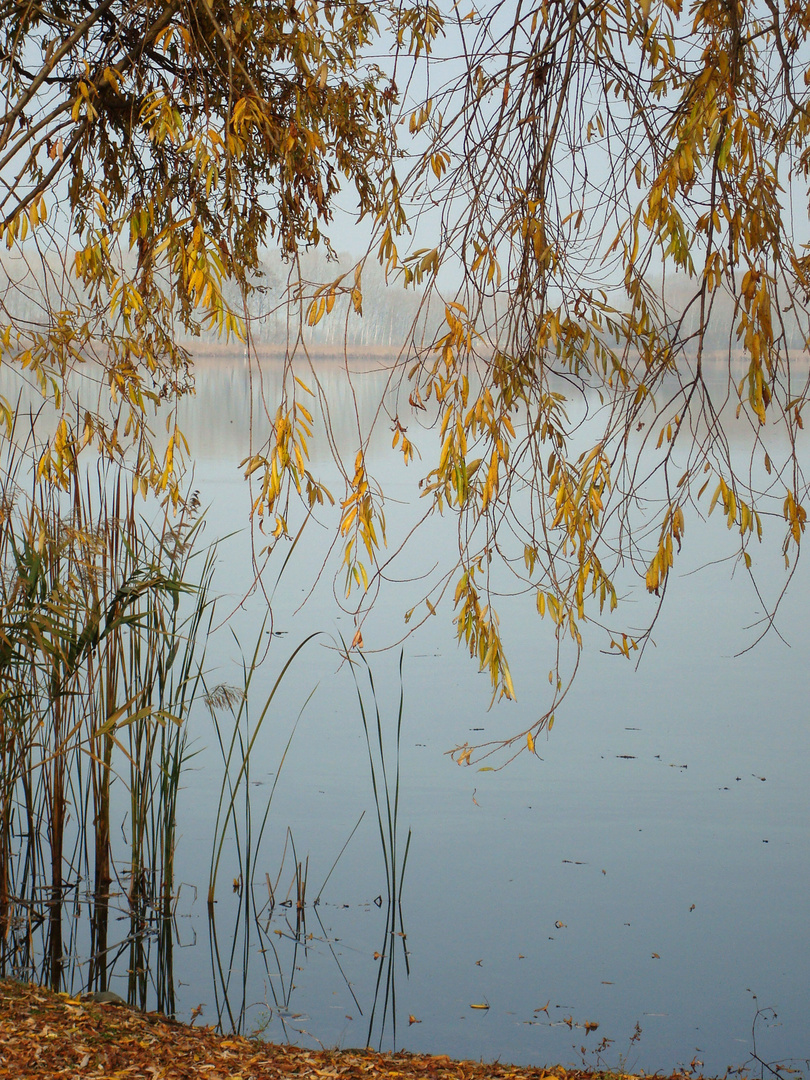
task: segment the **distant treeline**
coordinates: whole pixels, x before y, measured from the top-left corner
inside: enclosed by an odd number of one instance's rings
[[[350,295],[355,284],[354,261],[349,255],[333,262],[317,251],[302,254],[295,264],[284,262],[279,255],[268,255],[245,306],[233,284],[224,293],[232,308],[246,319],[252,344],[261,352],[283,354],[291,342],[302,341],[319,357],[346,353],[386,356],[431,344],[444,320],[444,308],[434,293],[430,308],[420,289],[403,288],[398,278],[387,280],[383,268],[371,257],[364,265],[359,283],[362,301],[358,312]],[[43,331],[60,308],[52,302],[57,295],[72,296],[82,293],[71,272],[70,260],[52,265],[16,254],[0,257],[0,321],[27,336]],[[744,361],[744,349],[736,336],[734,303],[731,297],[719,291],[712,299],[712,313],[703,337],[703,357],[708,362]],[[701,306],[695,299],[697,282],[683,279],[666,283],[666,306],[669,324],[691,356],[696,348]],[[808,341],[797,320],[786,310],[780,330],[794,359],[807,352]],[[204,332],[185,343],[195,355],[233,355],[235,346]],[[333,305],[313,326],[308,319],[310,304],[318,288],[337,282]],[[484,320],[492,328],[494,307]],[[660,287],[652,286],[651,293],[660,292]]]
[[[271,346],[282,349],[300,334],[317,353],[381,349],[387,354],[402,348],[415,332],[421,337],[429,326],[438,327],[443,311],[431,320],[429,312],[421,310],[424,301],[420,290],[404,289],[396,279],[387,282],[382,268],[373,258],[365,264],[359,282],[360,312],[355,309],[351,295],[355,282],[352,259],[345,257],[338,262],[329,261],[320,252],[310,252],[300,257],[296,265],[284,263],[280,257],[269,258],[262,268],[262,277],[257,278],[245,312],[241,298],[235,292],[228,297],[235,310],[246,315],[252,341],[257,346]],[[315,290],[329,283],[336,283],[334,305],[313,326],[307,319]]]

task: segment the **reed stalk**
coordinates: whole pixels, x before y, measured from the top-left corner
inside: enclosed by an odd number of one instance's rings
[[[172,1012],[171,940],[177,795],[186,748],[187,720],[201,681],[201,662],[213,607],[208,598],[214,552],[203,553],[195,585],[192,560],[200,523],[193,500],[177,518],[162,512],[155,528],[144,523],[121,474],[100,469],[93,476],[73,477],[70,494],[40,484],[24,490],[18,460],[7,461],[0,495],[0,973],[48,981],[57,990],[79,978],[87,989],[107,989],[113,959],[128,954],[130,1000],[146,1003],[145,957],[153,937],[159,941],[158,1006]],[[126,877],[127,940],[110,945],[108,937],[112,885]],[[90,903],[89,958],[85,966],[74,913],[85,890]]]
[[[356,690],[364,731],[386,880],[387,906],[385,929],[379,955],[379,964],[366,1041],[368,1046],[372,1044],[375,1024],[379,1009],[379,1047],[382,1047],[387,1023],[390,1016],[392,1041],[396,1046],[397,1032],[396,987],[396,938],[400,940],[406,975],[410,973],[401,903],[403,883],[411,839],[411,829],[407,832],[404,849],[400,858],[399,825],[401,763],[401,741],[404,707],[403,652],[400,653],[399,668],[400,694],[395,726],[393,747],[387,748],[383,722],[371,667],[361,652],[356,658],[347,648],[346,653]],[[359,668],[364,668],[371,700],[369,707],[357,673]]]

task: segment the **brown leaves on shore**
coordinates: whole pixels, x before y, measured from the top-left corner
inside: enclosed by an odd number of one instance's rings
[[[445,1056],[376,1053],[370,1050],[316,1051],[216,1034],[209,1028],[197,1028],[167,1020],[158,1014],[141,1014],[120,1005],[100,1004],[9,981],[0,981],[0,1080],[28,1080],[48,1078],[115,1080],[340,1080],[582,1080],[595,1080],[597,1075],[564,1068],[536,1069],[454,1060]],[[621,1080],[614,1071],[610,1080]]]

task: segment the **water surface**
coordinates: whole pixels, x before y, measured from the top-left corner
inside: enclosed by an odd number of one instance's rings
[[[316,906],[306,911],[306,948],[293,942],[294,911],[276,908],[264,942],[254,937],[245,996],[250,1024],[264,1023],[267,1035],[349,1046],[371,1042],[461,1056],[529,1063],[582,1060],[653,1070],[687,1067],[718,1073],[758,1055],[770,1062],[807,1057],[806,1017],[810,1008],[808,797],[807,577],[801,566],[777,623],[787,645],[772,633],[754,651],[735,655],[753,640],[761,609],[750,585],[721,558],[729,551],[727,530],[715,520],[689,533],[666,604],[640,668],[603,653],[604,637],[593,634],[575,686],[535,759],[525,754],[502,771],[484,773],[455,765],[444,752],[466,740],[477,743],[522,729],[547,706],[550,641],[529,600],[505,597],[498,604],[520,700],[489,709],[489,684],[456,646],[447,602],[404,645],[404,708],[400,835],[412,832],[402,898],[403,937],[386,935],[385,879],[356,690],[329,641],[313,644],[287,678],[251,776],[258,801],[269,787],[296,712],[318,678],[321,684],[301,719],[275,795],[254,884],[257,907],[267,898],[264,870],[275,879],[289,825],[299,860],[308,856],[308,896],[313,897],[364,809],[366,813]],[[243,367],[204,366],[186,428],[198,450],[196,478],[213,535],[224,534],[244,520],[247,498],[235,463],[244,456],[250,412]],[[327,530],[314,526],[298,546],[275,594],[272,653],[262,677],[266,686],[294,645],[316,629],[351,640],[355,622],[340,606],[331,563],[303,609],[298,608],[323,560]],[[403,614],[420,594],[418,582],[400,580],[384,588],[362,630],[389,743],[392,747],[400,689],[398,651],[375,652],[403,635]],[[419,509],[415,474],[402,469],[381,433],[370,458],[386,493],[390,535],[404,535]],[[208,851],[212,755],[203,754],[188,775],[182,846],[189,880],[201,880],[191,853]],[[453,553],[454,522],[431,522],[392,576],[412,579]],[[222,544],[219,588],[238,602],[250,587],[250,538],[247,529]],[[199,947],[177,966],[184,1010],[203,1002],[209,1021],[217,1008]],[[320,369],[342,438],[351,445],[352,423],[345,383],[338,366]],[[778,537],[769,551],[755,554],[768,596],[781,588]],[[227,874],[218,893],[217,928],[222,935],[241,910]],[[243,642],[249,642],[264,608],[255,596],[233,618]],[[381,1015],[392,955],[396,1003]],[[358,385],[372,403],[385,375],[371,375]],[[207,932],[200,904],[188,912],[199,939]],[[236,952],[231,992],[241,979],[244,958]],[[379,971],[384,975],[370,1028]],[[199,744],[211,745],[200,720]]]
[[[357,669],[369,717],[378,705],[391,780],[400,692],[404,694],[398,816],[399,866],[411,832],[399,906],[390,904],[357,689],[339,647],[354,636],[356,621],[343,595],[339,552],[328,553],[337,513],[324,510],[308,525],[275,589],[272,622],[263,631],[270,650],[250,692],[254,719],[290,653],[310,634],[316,634],[287,672],[256,744],[248,779],[254,829],[249,845],[243,815],[225,840],[211,925],[205,900],[223,765],[211,718],[201,706],[193,716],[179,825],[174,971],[180,1019],[202,1006],[202,1020],[314,1045],[371,1045],[531,1064],[560,1062],[667,1071],[682,1067],[718,1074],[758,1057],[806,1069],[810,1004],[810,846],[808,842],[808,577],[801,563],[773,632],[751,652],[762,603],[728,555],[733,546],[721,520],[701,526],[691,519],[666,603],[640,667],[605,653],[605,635],[589,631],[581,670],[550,735],[499,772],[457,766],[445,752],[462,743],[501,739],[528,726],[548,708],[552,641],[529,596],[501,596],[497,602],[519,701],[490,707],[490,686],[455,642],[448,599],[409,637],[404,617],[453,554],[457,527],[451,516],[429,520],[394,563],[361,630],[376,692]],[[237,465],[261,440],[261,391],[273,403],[280,372],[269,362],[251,384],[243,358],[198,365],[196,398],[182,407],[181,424],[195,452],[194,484],[206,509],[206,540],[219,539],[219,629],[208,643],[207,681],[239,684],[241,659],[251,654],[267,610],[252,557],[266,542],[247,525],[251,496]],[[406,470],[390,448],[390,424],[381,415],[367,458],[385,493],[390,549],[395,551],[422,512],[416,466]],[[339,363],[323,363],[316,369],[331,405],[336,440],[354,459],[357,406],[365,426],[388,380],[384,370],[357,377],[353,396]],[[752,553],[767,603],[785,582],[778,525],[770,542]],[[340,495],[340,479],[323,440],[314,439],[314,468]],[[625,623],[643,625],[653,609],[642,588],[629,599]],[[265,569],[265,589],[272,591],[281,566],[278,551]],[[274,783],[275,789],[261,844],[255,838]],[[119,964],[110,986],[125,987],[126,973]],[[239,880],[248,846],[252,861],[248,879]],[[429,454],[430,432],[416,438]]]

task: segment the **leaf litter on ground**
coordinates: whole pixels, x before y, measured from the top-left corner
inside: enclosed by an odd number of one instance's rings
[[[367,1080],[378,1077],[388,1080],[603,1080],[606,1074],[558,1067],[533,1068],[455,1060],[446,1056],[405,1053],[378,1053],[369,1049],[315,1050],[216,1033],[213,1029],[176,1022],[156,1013],[142,1013],[114,1003],[100,1003],[9,980],[0,980],[0,1080],[22,1080],[91,1077],[103,1080],[343,1080]],[[626,1074],[610,1071],[610,1080],[635,1080]],[[673,1074],[672,1080],[683,1080],[682,1074]]]

